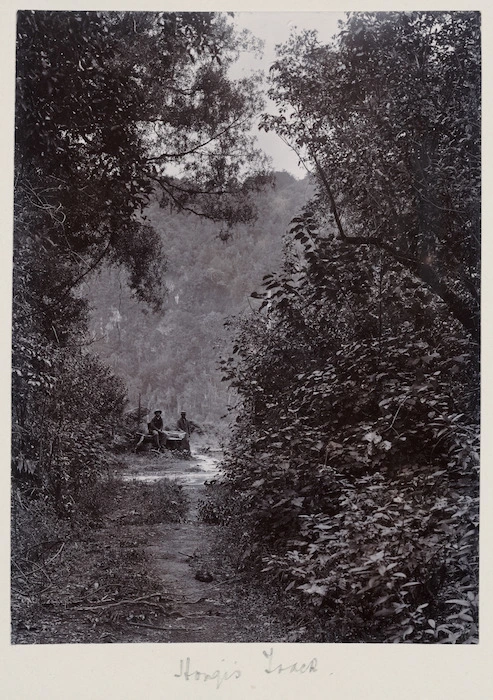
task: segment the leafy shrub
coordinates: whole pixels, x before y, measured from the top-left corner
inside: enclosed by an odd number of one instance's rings
[[[11,520],[12,558],[22,557],[24,561],[34,562],[45,547],[49,547],[56,543],[64,540],[69,531],[69,525],[59,519],[55,510],[49,500],[41,497],[33,498],[31,493],[24,487],[14,484],[11,491]]]
[[[52,350],[47,371],[38,371],[39,382],[34,380],[29,360],[21,364],[14,381],[15,396],[13,422],[13,472],[15,479],[29,480],[52,502],[60,517],[73,517],[79,507],[80,498],[115,466],[116,462],[110,450],[112,434],[120,419],[125,402],[125,391],[121,382],[95,358],[81,354],[69,348]],[[41,346],[36,353],[42,355],[47,349]]]
[[[321,608],[331,620],[330,625],[343,630],[345,641],[471,641],[476,637],[477,613],[475,592],[477,588],[477,559],[478,497],[471,495],[458,495],[454,487],[449,485],[443,471],[428,473],[408,466],[393,480],[378,474],[359,478],[339,499],[340,512],[330,516],[320,513],[308,516],[300,515],[300,537],[290,542],[288,551],[283,555],[264,557],[265,571],[281,580],[285,589],[298,591],[315,608]],[[462,599],[462,608],[457,616],[450,608],[449,599]]]
[[[198,511],[199,519],[206,524],[230,526],[234,520],[234,509],[235,501],[234,494],[231,490],[228,484],[215,480],[206,484],[206,493],[205,498],[198,500]]]
[[[105,472],[102,470],[97,479],[93,480],[85,479],[78,490],[77,495],[77,505],[72,520],[74,526],[85,528],[88,525],[92,527],[103,525],[105,516],[110,515],[114,509],[120,491],[121,483],[113,469],[108,468]],[[112,461],[111,466],[115,466]]]
[[[285,268],[279,275],[267,275],[257,317],[239,322],[234,355],[222,364],[226,377],[239,392],[241,405],[224,466],[228,486],[236,496],[230,521],[236,523],[238,563],[302,602],[308,619],[325,619],[327,640],[467,643],[477,641],[479,431],[477,346],[428,289],[405,270],[368,250],[350,248],[331,234],[319,235],[310,223],[302,231],[301,247],[288,237]]]

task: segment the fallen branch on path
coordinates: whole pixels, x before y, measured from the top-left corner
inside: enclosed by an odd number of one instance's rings
[[[206,598],[204,595],[196,600],[189,600],[185,598],[184,598],[182,602],[186,603],[188,605],[198,604],[198,603],[207,601],[206,600]]]
[[[117,601],[108,603],[100,603],[93,606],[77,607],[76,610],[87,611],[92,611],[110,608],[122,605],[143,604],[158,608],[160,610],[164,613],[166,612],[163,606],[159,604],[149,600],[149,598],[162,595],[161,593],[155,593],[149,595],[134,599]]]
[[[48,580],[51,585],[52,581],[42,565],[37,566],[32,568],[29,572],[24,572],[23,570],[15,560],[16,559],[12,559],[12,564],[19,570],[20,574],[12,574],[13,578],[17,578],[20,576],[28,583],[28,577],[38,572],[43,573]],[[23,560],[27,562],[29,560]]]
[[[56,553],[42,564],[37,565],[32,567],[29,572],[25,572],[13,558],[11,563],[19,570],[20,574],[13,574],[14,578],[21,576],[27,582],[29,576],[31,576],[36,573],[39,572],[43,573],[48,580],[51,587],[52,583],[51,579],[46,571],[44,567],[48,564],[52,563],[59,555],[65,546],[65,542],[62,542],[61,546]],[[25,562],[31,566],[31,562],[27,559],[21,555],[20,559]]]
[[[24,549],[20,554],[21,557],[24,557],[26,554],[34,549],[42,548],[43,549],[58,545],[63,541],[58,539],[44,542],[40,542],[30,546],[30,547]]]
[[[241,579],[241,575],[238,575],[218,582],[211,586],[211,588],[213,588],[229,583],[231,583],[237,580]]]
[[[232,617],[228,618],[220,613],[212,613],[207,614],[202,614],[186,615],[175,618],[178,622],[185,619],[194,619],[207,618],[207,619],[220,617],[222,619],[233,619]]]

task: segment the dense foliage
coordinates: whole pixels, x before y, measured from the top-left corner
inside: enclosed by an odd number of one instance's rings
[[[244,564],[304,603],[307,618],[322,620],[321,641],[477,642],[479,416],[477,319],[478,273],[478,152],[478,41],[476,15],[377,15],[351,16],[334,47],[319,47],[311,34],[291,39],[275,66],[273,95],[278,97],[283,113],[269,122],[306,149],[319,179],[319,195],[304,214],[292,220],[282,271],[265,277],[253,318],[238,322],[236,350],[223,364],[225,375],[244,400],[225,465],[226,485],[232,495],[225,517],[235,529]],[[421,95],[404,104],[401,97],[419,86]],[[417,150],[428,155],[426,162],[417,163]],[[457,111],[449,112],[450,99],[456,99]],[[448,178],[446,160],[455,164]]]
[[[481,55],[479,13],[398,13],[353,14],[340,30],[335,45],[322,46],[313,32],[295,36],[281,49],[278,61],[273,65],[271,97],[277,102],[280,115],[265,118],[264,127],[274,129],[299,148],[306,150],[320,180],[320,208],[333,215],[340,235],[356,245],[367,243],[385,251],[428,285],[448,306],[452,314],[472,333],[478,333],[479,321],[480,207],[480,131]]]
[[[128,389],[93,353],[88,335],[88,307],[82,284],[105,263],[124,271],[123,279],[135,298],[157,313],[163,307],[166,254],[164,238],[141,214],[151,200],[170,210],[192,212],[215,223],[227,238],[229,227],[253,218],[252,193],[267,180],[248,127],[260,104],[257,77],[232,82],[227,70],[240,51],[255,46],[250,37],[236,34],[228,17],[212,13],[84,12],[21,11],[17,18],[17,74],[16,78],[13,315],[12,510],[12,596],[14,628],[30,630],[32,619],[43,620],[43,606],[56,601],[66,618],[66,599],[85,586],[70,579],[85,573],[72,563],[88,550],[78,542],[64,546],[92,526],[100,527],[109,505],[127,502],[142,521],[155,523],[181,517],[188,508],[179,486],[168,483],[123,488],[111,478],[116,459],[111,449],[115,429],[121,425]],[[128,592],[126,562],[116,540],[117,564],[103,551],[96,561],[107,575],[109,585]],[[70,558],[69,572],[60,565],[63,548]],[[108,593],[101,584],[103,602]]]
[[[233,327],[236,339],[221,368],[238,398],[234,428],[216,501],[199,504],[203,521],[228,523],[229,548],[237,564],[273,585],[297,611],[298,625],[317,620],[318,641],[369,641],[475,643],[478,638],[480,139],[480,30],[478,13],[370,13],[349,15],[333,44],[322,46],[313,32],[292,35],[273,66],[271,95],[279,110],[262,122],[292,144],[312,169],[317,191],[304,209],[304,186],[278,173],[277,189],[259,191],[267,179],[247,129],[260,105],[257,78],[230,81],[227,70],[241,49],[254,47],[250,38],[235,34],[226,16],[206,13],[35,12],[18,13],[13,331],[13,537],[16,550],[45,549],[43,539],[75,523],[96,521],[112,458],[107,446],[124,413],[127,391],[117,374],[128,380],[133,405],[140,394],[147,409],[158,402],[168,418],[184,407],[198,418],[221,416],[227,391],[218,389],[213,366]],[[182,515],[187,503],[165,483],[153,489],[128,487],[127,494],[156,523],[173,507]],[[248,314],[244,299],[248,285],[256,286]],[[230,313],[237,314],[225,331],[222,321]],[[299,215],[283,235],[294,208]],[[256,207],[261,218],[250,225]]]
[[[77,309],[71,293],[78,283],[107,257],[128,268],[131,285],[138,297],[158,308],[162,300],[163,251],[157,233],[137,215],[157,188],[162,203],[188,209],[228,225],[253,215],[248,193],[259,176],[259,159],[245,128],[259,106],[255,81],[229,82],[226,70],[242,44],[224,18],[208,13],[180,13],[22,12],[18,15],[16,122],[16,215],[15,244],[27,257],[37,317],[51,336],[53,323],[60,339]]]

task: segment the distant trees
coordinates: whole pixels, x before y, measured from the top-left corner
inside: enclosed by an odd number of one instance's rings
[[[275,173],[274,187],[268,186],[251,198],[259,216],[257,220],[232,226],[229,240],[222,240],[220,228],[208,220],[165,210],[155,201],[145,209],[146,220],[159,234],[167,253],[168,267],[162,278],[169,290],[161,312],[143,313],[143,307],[125,291],[124,272],[104,268],[100,275],[88,276],[84,291],[91,305],[89,325],[95,341],[90,348],[127,381],[130,399],[135,406],[140,393],[147,406],[156,403],[173,418],[181,405],[200,421],[216,421],[225,414],[228,402],[233,399],[217,370],[219,357],[228,352],[231,345],[231,328],[224,329],[225,318],[242,315],[250,310],[249,297],[252,287],[260,284],[263,275],[281,262],[283,245],[281,233],[314,190],[309,180],[299,181],[286,173]]]

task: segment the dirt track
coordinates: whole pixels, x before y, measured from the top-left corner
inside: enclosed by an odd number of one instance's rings
[[[169,598],[174,602],[167,623],[156,635],[156,629],[141,627],[142,632],[148,629],[150,641],[173,642],[232,642],[240,633],[237,629],[231,587],[224,571],[219,570],[210,557],[209,549],[218,526],[207,525],[198,521],[197,501],[205,495],[204,482],[216,476],[217,453],[208,453],[195,456],[188,460],[157,455],[144,455],[129,463],[124,478],[150,481],[165,477],[175,480],[182,484],[191,501],[191,508],[186,522],[175,524],[162,524],[149,527],[145,552],[149,559],[155,577],[161,580]],[[202,581],[195,578],[196,574],[210,574],[212,581]]]

